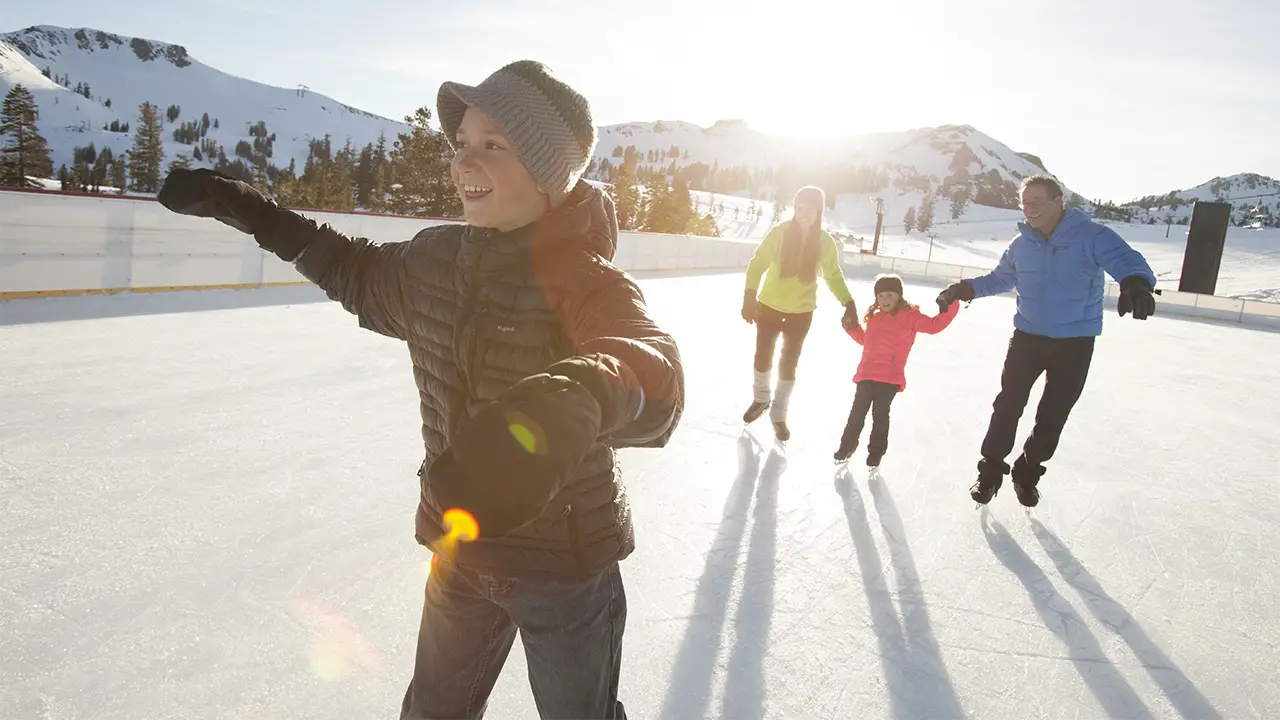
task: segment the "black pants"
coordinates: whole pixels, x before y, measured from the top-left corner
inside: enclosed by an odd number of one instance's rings
[[[772,368],[776,344],[779,334],[783,336],[783,344],[779,366],[779,380],[794,380],[803,344],[811,325],[813,313],[784,313],[761,304],[758,308],[756,323],[757,337],[754,370],[764,372]]]
[[[868,459],[878,461],[886,453],[890,421],[890,407],[899,390],[899,385],[868,380],[858,382],[852,407],[840,443],[842,453],[856,451],[865,422],[865,417],[870,409],[872,414],[872,427],[868,445]]]
[[[627,606],[620,570],[617,564],[581,582],[500,578],[441,560],[432,569],[426,587],[413,676],[403,699],[400,720],[449,718],[472,719],[482,717],[518,632],[526,655],[529,682],[540,718],[626,718],[625,707],[617,700]]]
[[[1003,468],[1005,459],[1013,449],[1018,425],[1029,397],[1030,390],[1041,374],[1045,374],[1045,385],[1037,410],[1034,427],[1024,446],[1025,461],[1032,468],[1038,467],[1052,458],[1057,448],[1062,430],[1085,385],[1095,343],[1095,337],[1051,338],[1015,331],[1009,343],[1001,380],[1001,390],[993,404],[993,411],[981,451],[985,462]]]

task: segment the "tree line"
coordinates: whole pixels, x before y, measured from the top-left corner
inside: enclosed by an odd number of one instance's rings
[[[231,153],[207,134],[220,123],[206,113],[171,130],[172,141],[192,147],[169,158],[165,146],[165,120],[172,124],[181,117],[181,108],[173,104],[164,110],[149,102],[141,103],[133,129],[133,147],[122,153],[93,144],[74,148],[71,166],[63,165],[54,172],[47,142],[36,128],[40,111],[30,91],[18,84],[5,98],[0,133],[10,139],[0,149],[0,186],[39,187],[32,178],[57,177],[63,190],[97,193],[113,187],[118,192],[157,193],[165,175],[177,168],[208,166],[253,185],[284,206],[315,210],[346,211],[361,210],[418,217],[459,218],[463,210],[449,173],[452,152],[441,133],[430,128],[431,111],[424,106],[405,119],[410,128],[389,142],[385,135],[361,148],[347,141],[339,148],[330,136],[309,140],[308,155],[300,168],[293,159],[283,168],[273,163],[275,136],[263,121],[251,125],[245,138],[238,140]],[[630,180],[614,184],[611,193],[624,214],[623,228],[672,233],[719,234],[713,217],[695,212],[687,177],[670,184],[649,173],[643,182],[632,173]],[[107,130],[129,129],[117,123]]]

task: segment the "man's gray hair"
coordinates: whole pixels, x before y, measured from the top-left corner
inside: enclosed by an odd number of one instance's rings
[[[1020,183],[1019,192],[1025,191],[1029,187],[1035,185],[1045,188],[1051,199],[1061,198],[1064,194],[1063,189],[1056,179],[1047,174],[1038,173],[1023,178]]]

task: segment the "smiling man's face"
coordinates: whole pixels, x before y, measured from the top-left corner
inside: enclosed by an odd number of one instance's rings
[[[1063,200],[1061,196],[1053,198],[1049,189],[1041,184],[1030,184],[1021,193],[1021,208],[1028,223],[1047,237],[1061,220],[1064,213]]]

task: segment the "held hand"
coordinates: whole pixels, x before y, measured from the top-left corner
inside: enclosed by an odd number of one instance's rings
[[[444,453],[432,463],[427,473],[429,498],[441,513],[456,508],[466,511],[477,521],[479,539],[499,538],[537,518],[596,442],[602,422],[600,405],[583,385],[562,376],[540,374],[523,380],[463,424]]]
[[[851,300],[845,307],[845,311],[842,317],[841,323],[843,329],[848,330],[859,325],[859,320],[857,312],[856,303]]]
[[[962,280],[961,281],[951,284],[938,295],[936,300],[940,313],[945,313],[952,303],[956,301],[962,301],[969,302],[974,299],[974,290],[971,284],[966,281]]]
[[[1138,276],[1131,276],[1124,279],[1120,284],[1121,292],[1117,305],[1118,314],[1122,317],[1132,311],[1134,319],[1144,320],[1155,314],[1156,306],[1152,289],[1146,280]]]

